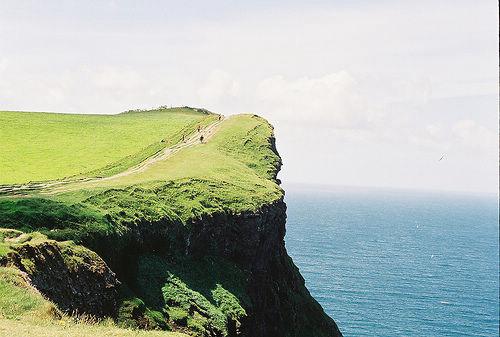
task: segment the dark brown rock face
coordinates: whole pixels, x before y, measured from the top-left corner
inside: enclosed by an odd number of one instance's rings
[[[67,243],[59,243],[52,241],[46,241],[35,244],[25,244],[16,248],[15,252],[9,253],[7,257],[0,261],[1,264],[14,266],[27,273],[33,285],[44,295],[59,306],[61,310],[70,313],[89,314],[98,317],[113,316],[117,306],[117,289],[119,282],[114,274],[97,254],[83,247]]]
[[[306,289],[304,280],[286,251],[284,242],[286,215],[286,206],[283,200],[279,200],[256,211],[232,215],[224,214],[217,214],[193,221],[189,236],[186,240],[186,253],[195,255],[215,254],[225,257],[237,264],[239,268],[250,271],[251,276],[247,286],[247,292],[252,302],[252,308],[247,311],[249,315],[242,323],[241,336],[264,337],[296,336],[301,337],[312,336],[316,337],[325,336],[331,337],[342,336],[335,322],[325,314],[322,308]]]
[[[187,256],[195,258],[207,256],[219,256],[232,263],[249,277],[243,286],[252,305],[244,308],[248,316],[242,318],[239,328],[228,329],[229,336],[260,337],[336,337],[342,335],[334,321],[326,315],[321,307],[308,291],[298,269],[286,252],[284,240],[286,217],[286,205],[281,199],[253,211],[246,211],[238,214],[216,213],[193,219],[185,225],[164,221],[153,223],[140,223],[131,228],[129,242],[120,249],[114,249],[112,244],[115,240],[107,239],[109,250],[98,251],[115,270],[126,269],[134,255],[144,251],[165,256]],[[37,243],[28,243],[19,246],[0,261],[0,265],[12,265],[27,273],[36,288],[55,303],[64,311],[91,314],[98,317],[115,316],[118,306],[117,288],[119,283],[115,274],[97,254],[86,248],[65,242],[49,241]]]
[[[246,283],[246,293],[251,301],[251,307],[245,308],[248,315],[242,320],[240,329],[231,336],[266,337],[333,337],[342,336],[335,322],[327,315],[305,287],[305,282],[298,269],[287,254],[284,241],[286,217],[286,203],[281,199],[253,211],[246,211],[238,214],[224,213],[215,213],[192,219],[188,224],[182,225],[164,221],[153,223],[140,223],[133,227],[131,241],[133,245],[114,255],[113,260],[117,261],[116,268],[120,269],[119,265],[129,265],[126,251],[136,254],[137,250],[173,256],[189,256],[195,258],[207,256],[218,256],[230,261],[238,268],[247,272],[249,278]]]

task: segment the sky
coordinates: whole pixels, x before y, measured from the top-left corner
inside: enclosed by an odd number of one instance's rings
[[[227,115],[252,112],[265,117],[274,125],[278,148],[284,163],[280,177],[284,183],[401,188],[482,193],[498,193],[498,9],[496,1],[483,0],[427,1],[384,0],[298,1],[43,1],[1,0],[0,5],[0,110],[50,111],[84,113],[115,113],[136,108],[149,108],[162,105],[203,107]]]

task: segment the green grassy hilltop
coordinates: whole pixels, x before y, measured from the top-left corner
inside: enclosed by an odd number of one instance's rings
[[[14,184],[57,179],[79,175],[110,175],[121,171],[130,166],[138,163],[165,147],[178,143],[182,136],[192,133],[198,125],[204,125],[215,119],[214,115],[199,113],[191,109],[182,108],[136,112],[129,112],[116,115],[90,115],[0,111],[0,184]]]
[[[273,129],[265,120],[255,115],[240,115],[222,118],[205,110],[186,108],[174,108],[109,115],[80,115],[15,112],[0,112],[0,232],[13,234],[0,235],[0,261],[5,265],[13,264],[36,276],[37,255],[60,246],[44,246],[44,242],[60,242],[63,267],[72,270],[78,269],[79,244],[92,249],[118,270],[123,282],[119,291],[121,304],[114,324],[127,328],[172,329],[198,336],[225,336],[233,333],[245,316],[249,303],[244,290],[247,273],[221,257],[207,256],[202,259],[172,254],[177,249],[179,237],[189,234],[190,219],[210,218],[214,214],[235,214],[256,210],[283,197],[283,192],[275,180],[281,161],[274,148]],[[21,329],[39,334],[40,323],[47,335],[65,335],[58,326],[41,318],[37,309],[51,307],[37,295],[21,291],[26,285],[16,279],[11,269],[2,269],[0,276],[0,332]],[[80,323],[69,323],[64,329],[82,334],[119,335],[128,333],[113,326],[79,328]],[[172,250],[157,254],[154,241],[158,235]],[[132,257],[133,271],[120,260],[132,253],[134,248],[140,250]],[[8,319],[26,319],[35,325],[17,326]],[[159,231],[163,224],[169,224],[172,234]],[[23,256],[20,252],[31,252],[31,256],[16,260],[15,256]],[[148,236],[145,240],[138,229],[140,225]]]
[[[94,165],[94,171],[88,172],[84,178],[65,178],[67,174],[59,174],[59,179],[39,183],[36,190],[25,192],[22,188],[31,184],[16,184],[11,191],[6,179],[0,180],[5,184],[0,186],[0,224],[5,227],[29,231],[38,230],[55,239],[82,241],[82,237],[126,231],[121,224],[132,223],[138,219],[150,221],[164,218],[184,222],[190,218],[219,211],[238,212],[255,209],[282,197],[282,191],[274,180],[275,173],[280,164],[280,158],[269,145],[273,132],[272,127],[263,119],[254,115],[237,115],[220,121],[217,115],[184,108],[131,113],[123,114],[133,120],[137,134],[151,133],[173,140],[160,148],[149,152],[150,156],[172,149],[177,149],[167,156],[148,161],[143,152],[130,158],[134,160],[121,160],[113,167],[114,173],[107,172],[106,178],[92,178],[96,172],[104,172],[108,166],[97,166],[91,159],[97,155],[89,152],[81,162]],[[29,156],[12,165],[20,167],[29,166],[34,170],[40,166],[41,175],[49,176],[52,169],[48,159],[40,165]],[[24,129],[29,133],[47,135],[46,130],[39,125],[45,117],[50,121],[59,119],[53,115],[43,113],[36,117],[40,123]],[[2,164],[2,174],[9,176],[19,175],[19,181],[32,181],[36,178],[29,174],[13,173],[6,164]],[[70,129],[93,129],[93,124],[80,123],[86,116],[78,115]],[[61,158],[68,157],[77,162],[70,154],[74,144],[60,144]],[[55,134],[65,134],[68,123],[56,124],[51,132]],[[119,120],[120,115],[112,116],[98,116],[98,118]],[[148,164],[136,170],[139,158]],[[1,133],[13,126],[1,124]],[[86,151],[93,152],[95,147],[88,145]],[[113,143],[112,137],[105,136],[108,143]],[[16,135],[15,141],[20,142],[23,137]],[[198,139],[199,135],[205,135],[203,143]],[[14,113],[19,119],[25,113]],[[28,147],[35,148],[42,145],[32,144]],[[120,122],[112,126],[119,130]],[[100,151],[104,151],[105,145],[103,141]],[[92,114],[89,118],[93,120],[97,117]],[[36,113],[28,113],[29,119]],[[66,161],[61,159],[61,165],[65,165]]]

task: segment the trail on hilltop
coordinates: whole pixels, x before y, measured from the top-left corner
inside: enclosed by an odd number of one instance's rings
[[[104,181],[110,181],[118,179],[137,173],[145,171],[149,167],[156,162],[165,160],[181,150],[193,146],[209,141],[216,132],[218,128],[225,118],[223,117],[214,122],[201,128],[171,147],[168,147],[158,152],[137,165],[131,167],[121,172],[108,177],[94,177],[71,179],[65,179],[54,181],[36,183],[32,183],[16,185],[8,185],[0,186],[0,196],[7,196],[22,195],[34,192],[45,194],[54,194],[64,192],[68,190],[69,185],[81,187],[93,183]]]

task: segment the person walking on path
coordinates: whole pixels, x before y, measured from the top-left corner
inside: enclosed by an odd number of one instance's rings
[[[200,143],[203,143],[204,137],[202,134],[200,137]]]

